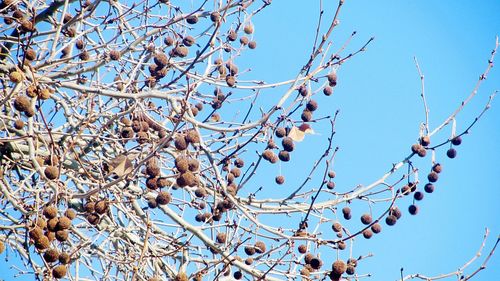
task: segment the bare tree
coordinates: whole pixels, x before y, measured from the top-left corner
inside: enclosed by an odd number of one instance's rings
[[[429,126],[423,75],[415,59],[422,83],[421,94],[425,119],[407,156],[399,160],[374,182],[353,187],[347,192],[336,192],[333,164],[338,149],[333,143],[337,114],[317,118],[318,96],[331,96],[337,83],[337,73],[342,65],[366,49],[373,39],[360,46],[350,47],[354,33],[340,46],[332,44],[331,38],[344,2],[339,1],[334,17],[328,20],[320,13],[311,52],[293,79],[279,82],[246,79],[246,70],[239,69],[235,59],[258,47],[253,38],[252,18],[270,5],[271,1],[238,0],[216,1],[55,1],[51,2],[3,0],[0,9],[3,21],[0,29],[8,35],[2,36],[0,75],[2,84],[0,132],[0,204],[0,252],[8,247],[22,258],[25,269],[19,267],[19,274],[31,274],[38,280],[66,278],[74,280],[203,280],[243,279],[260,280],[360,279],[368,274],[356,272],[356,266],[368,256],[352,257],[353,237],[369,238],[381,232],[382,224],[395,225],[401,217],[400,198],[412,195],[417,203],[425,193],[431,193],[442,169],[434,152],[452,143],[446,154],[453,159],[462,139],[490,107],[489,102],[464,131],[455,131],[455,118],[476,94],[492,67],[498,39],[485,70],[471,93],[449,117],[433,128]],[[259,176],[269,165],[298,160],[293,155],[296,144],[314,132],[311,123],[329,122],[331,131],[324,133],[324,147],[313,165],[289,194],[274,194],[266,190],[271,183],[259,182]],[[378,206],[354,218],[349,205],[357,200]],[[434,277],[411,275],[401,278],[433,280],[462,274],[476,257],[455,272]],[[417,157],[428,157],[428,168],[421,170],[411,160]],[[481,265],[460,280],[467,280],[485,267],[497,244]],[[443,139],[432,139],[435,133],[451,127],[451,137]],[[281,93],[280,99],[270,102],[266,94],[271,91]],[[355,228],[345,226],[342,220],[361,220]],[[415,203],[407,208],[412,215],[419,211]],[[285,178],[278,174],[275,184],[284,184]],[[328,225],[329,235],[322,230]]]

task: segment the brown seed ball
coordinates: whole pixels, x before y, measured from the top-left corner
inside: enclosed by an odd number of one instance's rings
[[[329,86],[325,86],[323,89],[323,94],[327,96],[331,96],[333,93],[333,88]]]
[[[95,205],[95,212],[99,214],[103,214],[106,213],[109,207],[109,202],[107,200],[103,199],[104,200],[99,200]]]
[[[307,252],[307,246],[304,244],[300,244],[302,245],[299,245],[298,249],[299,253],[304,254]]]
[[[363,234],[364,238],[369,239],[373,236],[373,232],[369,229],[365,229],[362,234]]]
[[[284,127],[280,127],[276,129],[275,133],[276,137],[281,138],[285,137],[286,135],[286,129]]]
[[[235,167],[236,168],[232,168],[230,172],[232,174],[237,178],[241,176],[241,171],[240,169]]]
[[[67,274],[67,270],[65,265],[59,265],[55,267],[54,267],[52,271],[52,274],[54,278],[58,279],[62,278]]]
[[[348,207],[344,207],[342,210],[343,215],[344,219],[349,220],[351,219],[351,209]]]
[[[83,61],[86,61],[90,59],[90,55],[88,51],[84,51],[79,54],[79,59]]]
[[[38,98],[41,100],[45,100],[49,99],[52,94],[50,90],[47,88],[45,88],[38,91]]]
[[[227,40],[230,41],[235,41],[237,38],[237,34],[234,30],[230,30],[227,36]]]
[[[53,232],[57,230],[58,218],[52,218],[47,221],[47,228],[48,230]]]
[[[431,182],[435,182],[437,181],[439,177],[437,173],[436,172],[433,172],[429,173],[427,177],[430,183]]]
[[[389,214],[391,214],[395,216],[396,216],[397,219],[400,219],[402,215],[402,213],[398,207],[392,207]]]
[[[318,103],[314,100],[310,100],[306,105],[307,110],[311,111],[311,112],[315,111],[318,107]]]
[[[346,244],[344,241],[340,241],[337,245],[338,249],[343,250],[345,250],[347,245]]]
[[[226,233],[219,233],[216,235],[216,239],[217,243],[225,243],[226,241],[227,236]]]
[[[280,185],[284,184],[285,180],[285,177],[281,175],[277,176],[276,175],[275,182]]]
[[[176,180],[176,182],[179,187],[192,186],[197,182],[193,173],[189,171],[186,172],[181,174],[180,175]]]
[[[335,178],[336,174],[333,170],[329,170],[331,171],[328,171],[328,177],[331,178]]]
[[[244,249],[245,253],[250,256],[255,254],[256,251],[254,247],[252,246],[245,246]]]
[[[187,142],[193,144],[198,143],[200,142],[200,138],[198,134],[195,130],[189,130],[186,135],[185,138]]]
[[[82,50],[84,47],[84,41],[80,39],[76,41],[75,44],[76,48],[80,50]]]
[[[172,46],[174,43],[175,42],[173,38],[169,36],[165,38],[164,41],[165,45],[168,46]]]
[[[90,214],[88,215],[87,216],[87,221],[92,225],[97,225],[100,221],[100,217],[98,215],[94,214]]]
[[[290,153],[284,150],[281,150],[278,155],[279,159],[284,162],[286,162],[290,161]]]
[[[57,209],[54,205],[47,205],[43,210],[43,214],[47,219],[51,219],[56,217],[57,215],[58,210]]]
[[[372,221],[372,216],[369,214],[363,214],[360,219],[363,224],[367,225],[371,223]]]
[[[417,155],[420,157],[425,157],[426,155],[426,149],[422,147],[417,151]]]
[[[59,255],[58,259],[61,264],[69,264],[70,262],[70,258],[69,254],[65,253],[66,252],[61,252]]]
[[[266,251],[266,247],[265,243],[261,241],[257,241],[255,244],[255,249],[257,253],[261,254],[265,252]]]
[[[25,112],[29,110],[31,108],[31,104],[29,99],[27,97],[23,96],[17,96],[14,101],[13,105],[16,110],[21,112]]]
[[[430,144],[430,137],[428,136],[424,136],[420,138],[420,144],[423,146],[429,146]]]
[[[43,250],[49,248],[50,244],[49,238],[44,235],[41,236],[41,237],[36,240],[35,241],[35,247],[39,250]]]
[[[124,127],[121,132],[121,137],[124,138],[129,139],[133,137],[134,136],[134,132],[132,128],[133,127]]]
[[[156,70],[158,70],[164,68],[168,63],[168,58],[166,54],[162,52],[157,52],[159,53],[156,53],[153,59],[155,63],[157,66]]]
[[[115,61],[120,59],[121,54],[120,53],[118,50],[111,50],[109,54],[110,59]]]
[[[265,160],[270,161],[271,161],[271,160],[275,155],[273,151],[269,149],[266,149],[262,154],[262,156]]]
[[[414,153],[418,153],[418,151],[423,147],[419,144],[413,144],[411,147],[411,151]]]
[[[251,49],[255,49],[257,46],[257,45],[256,41],[251,41],[248,43],[248,47]]]
[[[301,85],[298,89],[299,94],[303,97],[306,97],[308,94],[308,90],[306,86],[305,85]]]
[[[185,137],[183,135],[179,135],[175,138],[174,142],[175,148],[181,151],[182,151],[187,149],[188,143],[187,144]]]
[[[14,71],[10,73],[9,76],[10,81],[17,84],[18,83],[22,82],[23,81],[23,77],[22,73],[21,73],[17,71]]]
[[[304,110],[301,115],[301,120],[305,122],[307,122],[311,121],[313,117],[312,112],[308,110]]]
[[[187,158],[183,156],[178,156],[175,160],[175,166],[180,173],[183,173],[188,171],[189,167],[189,163]]]
[[[191,15],[186,18],[186,22],[190,24],[196,24],[198,21],[198,16],[196,15]]]
[[[315,257],[310,253],[307,253],[304,257],[304,261],[306,264],[310,264],[311,260]]]
[[[43,235],[44,237],[43,231],[41,227],[35,226],[37,227],[35,227],[29,231],[29,237],[34,240],[39,240]]]
[[[315,257],[310,261],[310,266],[315,270],[316,270],[320,269],[323,263],[319,258]]]
[[[55,249],[49,249],[44,253],[43,257],[46,262],[50,263],[54,262],[58,260],[59,254],[57,250]]]
[[[459,136],[455,137],[451,140],[451,142],[452,144],[457,146],[461,144],[462,142],[462,138]]]
[[[432,167],[432,171],[437,173],[441,173],[442,171],[442,165],[438,163],[437,163]]]
[[[226,84],[230,87],[234,87],[236,83],[235,77],[231,75],[227,75],[225,79],[226,80]]]
[[[378,223],[376,223],[371,226],[371,231],[376,234],[380,233],[382,229],[381,225]]]
[[[239,168],[245,167],[244,166],[244,160],[240,158],[238,158],[234,161],[234,165]]]
[[[451,148],[447,150],[447,156],[452,159],[456,157],[457,153],[457,151],[453,148]]]
[[[29,108],[28,110],[24,112],[25,116],[29,118],[34,116],[35,114],[35,112],[33,108]]]
[[[158,178],[155,177],[151,177],[146,180],[146,187],[150,189],[155,190],[159,187],[158,186],[157,184]]]
[[[337,233],[342,231],[342,225],[338,222],[336,222],[332,224],[332,227],[333,231]]]
[[[89,213],[93,213],[95,210],[95,202],[87,202],[84,206],[84,208],[85,212]]]
[[[391,226],[395,225],[397,221],[397,217],[393,215],[390,215],[386,217],[386,221],[385,219],[387,225]]]
[[[336,260],[332,265],[332,273],[333,273],[340,276],[341,275],[344,273],[345,273],[347,266],[345,262],[341,260]]]
[[[50,180],[54,180],[58,178],[59,176],[59,171],[57,167],[53,166],[47,166],[44,171],[44,175]]]
[[[252,34],[254,32],[254,28],[253,25],[249,24],[245,25],[244,29],[243,29],[246,34]]]
[[[65,212],[65,216],[71,220],[72,220],[76,217],[76,213],[75,210],[71,209],[67,209]]]
[[[330,86],[332,87],[336,86],[337,82],[337,77],[336,73],[333,72],[327,75],[327,77],[328,81]]]
[[[248,37],[244,36],[240,37],[240,44],[244,45],[244,46],[248,44],[249,42],[249,41]]]
[[[182,58],[187,56],[189,52],[188,48],[183,46],[178,46],[173,49],[173,54],[176,56],[182,57]]]
[[[163,192],[159,192],[156,198],[156,200],[157,204],[161,205],[165,205],[171,202],[172,197],[171,197],[170,193],[169,193],[165,191],[161,191]]]
[[[283,148],[285,151],[292,152],[294,149],[294,144],[293,139],[289,137],[285,137],[284,139],[283,137],[282,144]]]
[[[154,164],[146,165],[146,174],[151,177],[156,177],[160,176],[161,172],[160,168],[155,162]]]
[[[182,42],[183,42],[184,45],[189,47],[195,44],[196,41],[195,41],[194,37],[193,37],[189,35],[185,37],[184,37]]]
[[[416,215],[418,212],[418,206],[412,204],[412,205],[409,206],[409,210],[408,208],[410,214],[412,215]]]
[[[425,192],[430,193],[432,193],[434,190],[434,185],[430,183],[427,183],[424,187]]]
[[[418,201],[422,200],[424,197],[424,193],[420,191],[417,191],[414,195],[414,199]]]
[[[349,258],[347,261],[347,265],[350,266],[357,267],[358,261],[358,260],[353,258]]]
[[[67,241],[68,237],[68,231],[66,230],[60,230],[55,233],[55,235],[56,239],[61,242]]]
[[[69,229],[71,226],[71,221],[68,217],[64,216],[63,216],[59,218],[56,228],[58,230],[62,230]]]
[[[36,51],[34,49],[30,48],[29,47],[26,51],[25,55],[26,59],[32,61],[36,59]]]
[[[55,240],[56,238],[56,233],[51,231],[46,231],[45,235],[49,240],[51,242]]]
[[[327,181],[327,188],[331,190],[335,188],[335,183],[333,181],[329,181],[328,183]]]

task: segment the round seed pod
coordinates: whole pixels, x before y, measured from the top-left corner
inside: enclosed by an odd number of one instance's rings
[[[315,111],[318,107],[318,103],[314,100],[310,100],[306,105],[307,110],[311,111],[311,112]]]
[[[10,73],[9,76],[10,81],[17,84],[23,81],[23,77],[22,73],[17,71],[14,71]]]
[[[230,87],[234,87],[236,83],[235,77],[231,75],[227,75],[225,79],[226,80],[226,84]]]
[[[354,275],[355,273],[355,267],[353,266],[349,266],[351,265],[347,266],[346,271],[347,274],[350,275]]]
[[[179,135],[175,137],[174,144],[176,148],[177,149],[181,151],[186,150],[188,145],[188,144],[184,136],[183,135]]]
[[[290,161],[290,153],[284,150],[281,150],[278,155],[279,159],[284,162],[286,162]]]
[[[161,191],[163,192],[159,192],[156,198],[156,200],[157,204],[161,205],[165,205],[171,202],[172,197],[171,197],[170,193],[169,193],[165,191]]]
[[[350,266],[357,267],[358,261],[358,260],[353,258],[349,258],[347,261],[347,265]]]
[[[45,235],[49,240],[51,242],[55,240],[56,238],[56,233],[51,231],[47,231],[46,230]]]
[[[99,224],[100,220],[100,217],[98,215],[94,214],[88,214],[86,218],[87,218],[87,220],[91,225],[95,225]]]
[[[412,215],[416,215],[418,212],[418,206],[411,204],[413,205],[410,205],[408,209],[410,214]]]
[[[50,247],[50,242],[48,238],[44,235],[42,235],[42,236],[35,240],[35,245],[36,249],[40,250],[44,250]]]
[[[261,241],[257,241],[254,246],[257,253],[261,254],[265,252],[266,251],[266,247],[265,243]]]
[[[82,50],[84,47],[84,41],[81,39],[80,39],[76,41],[75,44],[75,45],[78,50]]]
[[[392,207],[389,213],[390,214],[394,215],[394,217],[395,215],[397,219],[400,219],[402,215],[402,214],[399,208],[395,206],[393,207]]]
[[[43,210],[43,214],[47,219],[51,219],[56,217],[58,212],[57,208],[53,205],[47,205]]]
[[[27,97],[23,96],[17,96],[14,101],[13,105],[16,110],[21,112],[25,112],[29,110],[31,108],[31,104],[29,99]]]
[[[146,181],[146,187],[150,189],[155,190],[158,188],[157,184],[158,178],[154,177],[149,177]]]
[[[271,161],[271,160],[275,155],[273,151],[269,149],[266,149],[262,154],[262,156],[265,160],[270,161]]]
[[[156,177],[160,176],[161,172],[160,167],[155,163],[153,164],[146,165],[146,174],[151,177]]]
[[[337,248],[340,250],[345,250],[347,245],[346,244],[344,241],[340,241],[337,245]]]
[[[95,205],[95,212],[102,215],[102,214],[106,213],[109,207],[109,202],[105,199],[101,200],[99,200]]]
[[[192,186],[197,182],[193,173],[189,171],[186,172],[181,174],[180,175],[176,180],[176,182],[179,187]]]
[[[244,160],[240,158],[236,158],[238,159],[235,159],[234,164],[236,167],[240,168],[244,167]]]
[[[153,59],[155,63],[157,66],[156,70],[158,70],[164,68],[168,63],[168,58],[166,54],[162,52],[157,52],[159,53],[156,53]]]
[[[248,37],[244,36],[243,36],[241,37],[240,38],[240,44],[243,45],[243,46],[248,45],[249,41]]]
[[[250,256],[255,254],[256,251],[254,247],[252,246],[245,246],[244,249],[245,253]]]
[[[182,42],[183,42],[184,45],[189,47],[195,44],[196,41],[195,41],[194,37],[193,37],[189,35],[185,37],[184,37]]]
[[[302,114],[301,115],[301,120],[305,122],[307,122],[311,121],[313,116],[311,111],[307,110],[303,110]]]
[[[25,53],[25,57],[27,60],[32,61],[36,60],[37,54],[36,56],[36,51],[34,49],[30,48],[28,48]]]
[[[332,265],[332,273],[339,276],[345,273],[347,266],[344,261],[340,260],[336,260]]]
[[[67,209],[65,212],[65,216],[71,220],[72,220],[76,217],[76,213],[75,210],[71,209]]]
[[[342,225],[338,222],[336,222],[332,224],[332,228],[334,232],[338,233],[342,231]]]
[[[152,209],[156,208],[158,205],[156,201],[156,198],[149,198],[147,201],[148,207]]]
[[[233,168],[231,169],[231,173],[237,178],[241,176],[241,171],[240,169],[235,167],[236,168]]]
[[[292,152],[294,149],[294,144],[293,139],[289,137],[285,137],[284,139],[283,137],[282,144],[283,148],[285,151]]]
[[[349,220],[351,219],[351,210],[350,208],[346,206],[346,207],[343,208],[342,211],[344,219]]]
[[[202,198],[208,195],[206,189],[202,187],[200,187],[195,190],[195,196],[199,198]]]
[[[457,151],[453,148],[451,148],[447,150],[447,156],[452,159],[456,157],[457,153]]]
[[[441,173],[442,171],[442,165],[438,163],[437,163],[432,167],[432,171],[436,173]]]
[[[68,253],[63,252],[62,251],[59,255],[58,259],[61,264],[69,264],[70,262],[70,257]]]
[[[196,15],[191,15],[186,18],[186,22],[190,24],[196,24],[198,21],[198,16]]]
[[[58,260],[59,254],[57,250],[50,248],[52,249],[48,249],[44,254],[43,257],[46,262],[50,263],[54,262]]]
[[[55,267],[54,267],[52,271],[52,274],[54,278],[59,279],[63,278],[67,273],[67,269],[65,265],[59,265]]]
[[[86,61],[90,59],[90,55],[88,51],[82,51],[79,55],[79,59],[83,61]]]
[[[426,155],[426,149],[422,147],[417,151],[417,155],[420,157],[425,157]]]
[[[34,228],[29,231],[29,237],[34,240],[39,240],[43,235],[44,237],[43,231],[41,227],[35,226]]]
[[[129,139],[132,138],[134,136],[134,132],[132,128],[133,127],[124,127],[123,129],[122,127],[121,136],[123,138]]]
[[[285,180],[285,177],[281,175],[277,176],[276,175],[275,182],[279,185],[280,185],[284,184]]]
[[[335,183],[332,181],[328,181],[327,184],[327,188],[331,190],[335,188]]]
[[[50,180],[54,180],[58,178],[59,176],[59,171],[57,167],[53,166],[47,166],[44,171],[44,175]]]
[[[430,183],[431,182],[435,182],[437,181],[439,177],[437,173],[435,172],[430,172],[427,177]]]
[[[372,222],[372,218],[370,214],[363,214],[360,219],[363,224],[367,225],[371,223]]]
[[[169,36],[167,36],[164,40],[165,45],[168,46],[172,46],[174,43],[175,42],[173,38]]]
[[[337,77],[336,73],[333,72],[327,75],[327,77],[328,81],[330,86],[332,87],[336,86],[337,82]]]
[[[434,185],[430,183],[427,183],[424,187],[425,192],[430,193],[432,193],[434,190]]]
[[[68,231],[66,230],[60,230],[55,233],[55,235],[56,239],[61,242],[67,241],[68,237]]]
[[[306,264],[310,264],[311,260],[315,257],[310,253],[307,253],[304,257],[304,261]]]
[[[281,138],[285,137],[286,135],[286,129],[284,127],[280,127],[276,129],[275,133],[276,137]]]
[[[381,225],[378,223],[376,223],[371,226],[371,231],[376,234],[380,233],[382,229]]]
[[[319,258],[315,257],[310,261],[310,266],[315,270],[316,270],[320,269],[323,263]]]
[[[373,236],[373,232],[369,229],[365,229],[362,233],[364,237],[364,238],[369,239]]]
[[[387,225],[391,226],[395,225],[397,221],[397,217],[393,215],[390,215],[386,217],[386,221],[385,219]]]
[[[121,55],[119,51],[117,50],[111,50],[109,54],[110,59],[116,61],[120,59]]]
[[[156,187],[159,188],[163,188],[168,186],[172,184],[171,183],[168,179],[164,177],[161,177],[156,180]]]
[[[331,96],[333,93],[333,88],[329,86],[325,86],[323,89],[323,94],[327,96]]]
[[[227,237],[226,233],[221,233],[223,232],[219,233],[216,235],[216,239],[217,243],[225,243],[226,241],[226,237]]]
[[[422,200],[424,197],[424,193],[420,191],[417,191],[414,195],[414,199],[418,201]]]
[[[243,29],[246,34],[252,34],[254,32],[254,28],[253,25],[249,24],[245,25],[244,29]]]
[[[458,137],[453,137],[455,138],[451,139],[451,142],[452,144],[457,146],[461,144],[462,142],[462,138],[460,136],[456,136]]]
[[[52,94],[50,90],[47,88],[45,88],[38,91],[38,98],[41,100],[45,100],[49,99]]]
[[[248,47],[251,49],[255,49],[257,46],[257,45],[256,41],[251,41],[248,43]]]
[[[302,245],[299,245],[298,249],[299,253],[304,254],[307,252],[307,246],[304,244],[300,244]]]
[[[95,202],[92,202],[91,201],[87,202],[84,206],[84,208],[85,212],[89,213],[93,213],[95,210]]]
[[[230,41],[235,41],[237,38],[237,33],[233,30],[231,29],[228,34],[227,36],[227,40]]]
[[[189,163],[187,158],[183,156],[178,156],[175,160],[175,166],[180,173],[183,173],[188,171],[189,167]]]
[[[182,57],[182,58],[187,56],[189,52],[188,48],[183,46],[178,46],[173,49],[173,54],[176,56]]]
[[[198,143],[200,142],[200,138],[198,134],[195,130],[189,130],[186,135],[185,138],[187,142],[193,144]]]
[[[56,228],[58,230],[62,230],[69,229],[71,226],[71,221],[68,217],[64,216],[63,216],[59,218],[58,221]]]

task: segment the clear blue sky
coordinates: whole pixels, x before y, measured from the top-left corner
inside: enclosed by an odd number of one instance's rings
[[[420,94],[420,83],[413,59],[416,55],[425,76],[427,99],[430,107],[431,129],[445,119],[472,90],[479,76],[485,68],[496,38],[500,32],[500,1],[346,1],[340,17],[341,24],[332,36],[337,48],[354,29],[359,33],[347,49],[354,51],[373,35],[375,40],[366,51],[345,64],[338,73],[339,84],[332,99],[319,99],[321,112],[325,115],[340,109],[335,142],[341,149],[336,159],[337,186],[351,186],[370,183],[379,178],[390,166],[408,154],[409,147],[418,137],[419,125],[424,119]],[[419,215],[410,217],[404,204],[410,204],[410,197],[401,206],[404,211],[404,219],[391,229],[384,225],[383,233],[367,241],[358,238],[352,255],[375,254],[359,267],[358,273],[371,273],[374,280],[397,280],[402,266],[405,274],[420,273],[430,276],[454,271],[473,256],[478,250],[486,227],[490,228],[490,235],[482,257],[467,270],[476,270],[500,233],[500,164],[500,102],[497,97],[488,113],[472,130],[458,149],[458,157],[451,161],[445,155],[446,149],[437,150],[437,160],[445,167],[434,192],[420,203]],[[274,81],[291,78],[305,61],[310,51],[317,19],[318,1],[274,1],[269,8],[254,19],[259,47],[250,59],[264,63],[251,65],[256,77],[264,75]],[[474,101],[457,117],[457,131],[462,132],[486,104],[489,95],[500,88],[500,70],[494,68]],[[486,270],[478,274],[475,280],[500,280],[500,258],[497,253],[490,261]],[[326,19],[332,15],[336,1],[323,1]],[[305,168],[290,165],[282,168],[282,173],[287,176],[301,171]],[[430,161],[429,156],[423,161],[416,161],[422,170],[421,179],[425,178]],[[441,140],[449,137],[451,131],[449,127],[435,138]],[[318,142],[312,140],[309,147],[324,147],[324,142],[317,136]]]
[[[340,108],[334,145],[339,146],[340,150],[335,160],[336,182],[340,190],[360,184],[368,184],[378,179],[391,165],[407,156],[411,145],[418,137],[419,125],[424,119],[420,93],[420,82],[412,57],[417,56],[426,78],[426,91],[431,117],[431,129],[449,115],[471,91],[486,65],[500,28],[500,1],[357,1],[347,0],[340,16],[341,24],[333,34],[334,47],[341,45],[354,30],[357,34],[345,53],[355,51],[371,37],[376,37],[366,51],[344,64],[338,73],[339,83],[332,98],[318,97],[320,104],[319,115],[328,115]],[[491,108],[459,146],[457,159],[446,159],[444,148],[437,151],[437,159],[444,167],[434,193],[423,198],[418,216],[410,216],[406,210],[411,198],[402,201],[403,219],[390,228],[383,224],[383,232],[369,240],[356,239],[352,256],[375,254],[358,266],[357,274],[371,273],[373,277],[368,280],[398,280],[402,266],[405,274],[420,273],[431,276],[454,271],[475,255],[481,243],[485,227],[490,228],[490,235],[481,258],[466,270],[466,274],[476,269],[488,253],[500,232],[500,164],[500,97],[496,98]],[[247,77],[263,78],[270,83],[293,78],[307,59],[311,48],[317,21],[318,1],[306,0],[275,1],[254,19],[255,35],[258,45],[256,50],[248,51],[238,61],[240,68],[251,67],[252,71]],[[319,147],[323,149],[327,131],[327,123],[314,127],[320,135],[310,137],[298,146],[295,157],[305,159],[302,165],[284,164],[281,168],[288,181],[303,178],[305,168],[315,160],[307,156],[321,151],[307,148]],[[500,69],[494,68],[477,96],[457,118],[457,129],[459,133],[468,126],[482,109],[493,91],[500,90]],[[487,269],[478,274],[474,280],[500,280],[500,250],[489,262]],[[325,21],[332,16],[337,1],[324,1]],[[427,158],[415,161],[422,170],[420,177],[425,178],[431,159]],[[12,280],[12,272],[0,261],[0,279]],[[445,140],[451,132],[449,126],[436,136],[436,140]],[[271,170],[269,177],[274,177],[277,171]],[[340,255],[345,259],[348,252]]]

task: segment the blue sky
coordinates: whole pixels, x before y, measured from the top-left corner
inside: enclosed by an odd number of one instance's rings
[[[346,1],[340,16],[341,23],[332,35],[335,49],[341,45],[354,30],[358,32],[344,54],[355,51],[371,37],[375,39],[364,52],[345,63],[338,72],[339,83],[332,98],[318,97],[320,115],[328,115],[340,108],[334,145],[341,147],[335,161],[336,183],[340,191],[359,184],[368,184],[380,178],[392,165],[408,155],[410,147],[418,137],[419,125],[424,119],[420,93],[420,83],[413,59],[416,56],[425,75],[426,93],[430,111],[431,129],[451,114],[474,87],[478,77],[484,70],[495,42],[495,36],[500,34],[500,1],[404,1]],[[489,111],[470,132],[458,148],[458,157],[452,160],[445,157],[446,147],[437,151],[436,156],[444,168],[433,194],[427,195],[421,203],[418,216],[410,216],[406,210],[411,198],[405,198],[400,205],[404,218],[391,228],[383,224],[383,232],[369,240],[356,238],[352,256],[375,254],[359,264],[358,274],[373,274],[371,280],[398,280],[402,266],[405,274],[419,273],[430,276],[454,271],[476,254],[486,227],[491,231],[481,258],[465,270],[466,275],[479,267],[500,233],[500,183],[500,148],[500,103],[497,97]],[[247,77],[258,77],[272,83],[293,78],[307,60],[311,48],[317,21],[318,1],[276,0],[253,20],[258,48],[245,53],[238,60],[240,68],[252,67]],[[305,169],[316,159],[309,156],[321,154],[327,134],[328,123],[314,125],[318,135],[308,136],[307,140],[299,144],[295,156],[303,161],[271,168],[261,178],[273,179],[279,169],[289,182],[303,178]],[[500,90],[500,71],[494,67],[476,97],[457,117],[457,131],[462,132],[481,111],[493,90]],[[479,273],[474,280],[500,280],[500,258],[497,253],[490,261],[486,270]],[[323,27],[327,26],[336,5],[329,1],[323,1],[325,11]],[[422,170],[420,177],[424,179],[430,164],[430,157],[414,160]],[[448,126],[435,136],[436,143],[449,137],[452,128]],[[0,279],[10,280],[13,272],[1,267]],[[269,103],[280,97],[281,92],[269,93]],[[366,206],[360,206],[355,217],[359,216]]]

